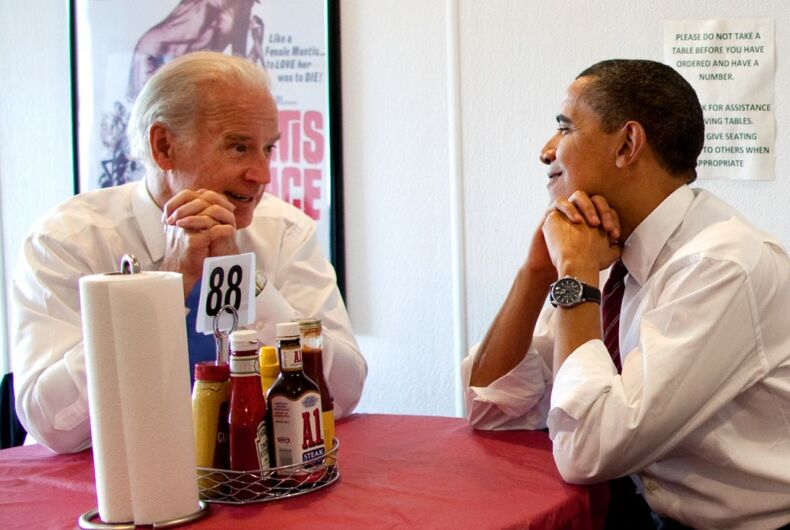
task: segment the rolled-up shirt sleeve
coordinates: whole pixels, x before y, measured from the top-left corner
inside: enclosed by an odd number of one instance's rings
[[[536,327],[531,346],[522,359],[513,369],[485,387],[469,386],[472,366],[479,349],[479,344],[471,348],[469,354],[462,362],[461,369],[465,392],[466,418],[474,428],[482,430],[514,430],[523,429],[532,430],[545,428],[552,387],[552,377],[551,358],[553,350],[553,340],[551,329],[554,312],[553,308],[547,306],[542,312]]]

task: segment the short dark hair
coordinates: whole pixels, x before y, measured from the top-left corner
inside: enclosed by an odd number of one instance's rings
[[[604,131],[610,133],[630,120],[638,121],[645,129],[648,143],[653,149],[660,165],[672,175],[685,178],[689,183],[696,179],[696,163],[704,142],[704,123],[701,105],[693,88],[682,76],[669,66],[655,61],[614,59],[600,62],[584,70],[576,78],[588,77],[593,78],[582,97],[600,117]]]

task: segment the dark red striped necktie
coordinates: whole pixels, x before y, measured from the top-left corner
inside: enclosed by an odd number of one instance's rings
[[[601,308],[602,313],[603,339],[606,346],[619,373],[621,372],[622,368],[619,343],[619,329],[620,313],[624,290],[624,279],[628,271],[622,260],[618,259],[613,265],[608,279],[605,283]]]

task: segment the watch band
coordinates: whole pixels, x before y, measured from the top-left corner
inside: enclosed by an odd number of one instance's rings
[[[582,298],[581,302],[592,302],[596,303],[601,304],[601,291],[597,288],[584,283],[580,282],[582,286]]]

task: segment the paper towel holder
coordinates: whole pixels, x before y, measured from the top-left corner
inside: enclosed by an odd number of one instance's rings
[[[141,272],[140,264],[134,254],[124,254],[120,262],[120,271],[110,272],[105,274],[112,275],[127,275],[136,274]]]
[[[78,520],[78,526],[84,530],[103,530],[107,529],[118,530],[133,530],[138,526],[133,522],[106,523],[100,520],[95,521],[99,516],[99,509],[93,509],[81,515]],[[154,529],[165,528],[170,528],[195,521],[205,516],[209,511],[209,506],[203,501],[198,500],[198,508],[195,512],[164,521],[156,522],[151,525]],[[105,273],[108,275],[128,275],[139,274],[141,271],[140,265],[135,255],[131,254],[124,254],[120,262],[120,271]]]
[[[84,530],[103,530],[107,529],[118,530],[135,530],[135,523],[131,522],[113,523],[95,522],[93,521],[99,514],[98,508],[87,512],[81,515],[78,520],[79,527]],[[194,513],[169,520],[151,524],[154,529],[163,528],[169,528],[192,522],[203,517],[208,513],[209,509],[208,505],[203,501],[198,501],[199,505],[199,509]]]

